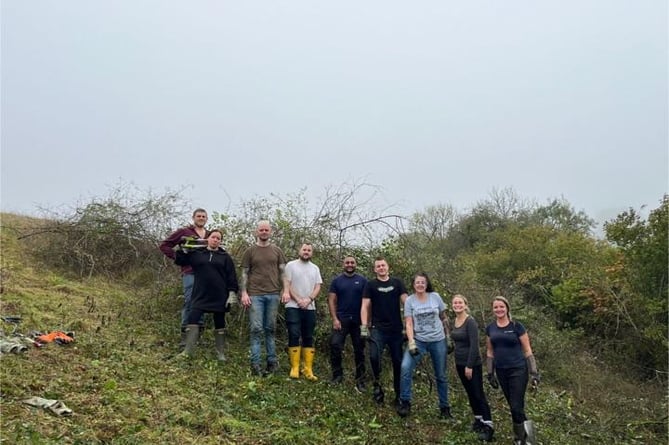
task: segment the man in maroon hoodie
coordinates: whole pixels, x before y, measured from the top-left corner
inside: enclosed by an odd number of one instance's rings
[[[174,247],[183,242],[183,237],[192,237],[200,239],[206,238],[209,233],[205,228],[208,218],[207,211],[201,208],[197,208],[192,215],[193,224],[179,229],[174,232],[165,239],[160,245],[160,249],[169,259],[175,260],[175,254]],[[184,301],[181,314],[181,339],[180,346],[185,346],[185,330],[191,306],[191,299],[194,282],[193,269],[189,266],[181,266],[183,289]],[[202,319],[199,324],[202,325]]]

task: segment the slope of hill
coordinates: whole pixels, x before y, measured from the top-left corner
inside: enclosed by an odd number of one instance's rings
[[[211,329],[206,332],[192,361],[176,358],[177,323],[180,301],[173,296],[157,295],[150,286],[136,288],[99,279],[75,280],[40,266],[17,240],[10,228],[17,217],[3,214],[0,316],[21,316],[21,324],[0,323],[5,333],[60,330],[75,332],[76,342],[66,345],[51,344],[19,354],[3,354],[0,387],[1,429],[0,442],[10,444],[151,444],[155,443],[242,444],[432,444],[436,443],[467,444],[478,442],[470,431],[471,417],[464,392],[449,362],[449,387],[455,421],[439,419],[435,391],[429,380],[429,366],[423,364],[416,378],[414,407],[408,420],[399,418],[389,404],[378,408],[368,394],[356,394],[350,372],[341,386],[328,385],[329,369],[326,341],[319,341],[315,369],[320,381],[288,380],[287,359],[282,359],[280,373],[269,378],[252,377],[248,371],[247,315],[237,307],[229,317],[227,362],[218,364],[215,359]],[[579,351],[563,351],[563,359],[573,361],[585,379],[601,378],[601,394],[584,394],[554,386],[546,369],[543,387],[527,396],[528,414],[537,422],[541,444],[577,444],[610,443],[645,444],[666,443],[666,399],[656,394],[661,385],[637,387],[608,375],[599,375],[593,366],[579,360]],[[493,410],[497,443],[512,443],[509,412],[501,393],[487,388]],[[45,410],[25,405],[22,400],[34,396],[63,401],[74,413],[68,417],[58,417]],[[278,336],[280,348],[286,344],[284,327],[280,324]],[[391,388],[389,365],[385,366],[384,381],[386,388]],[[347,349],[347,370],[352,370],[351,357]],[[613,387],[618,394],[606,393]],[[619,422],[622,415],[630,421]],[[614,401],[614,406],[602,405]]]

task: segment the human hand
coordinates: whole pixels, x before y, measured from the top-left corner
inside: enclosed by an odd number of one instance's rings
[[[247,292],[243,291],[241,295],[241,303],[243,307],[247,308],[251,306],[251,299]]]
[[[471,380],[473,375],[473,369],[468,367],[465,367],[464,372],[465,377],[469,380]]]
[[[419,354],[419,351],[417,347],[416,343],[414,339],[413,339],[408,342],[408,347],[409,353],[413,356],[415,356]]]
[[[530,376],[530,381],[533,389],[537,389],[541,379],[540,375],[537,371],[537,373],[532,373]]]
[[[363,324],[363,325],[360,326],[360,334],[362,339],[365,340],[369,339],[370,335],[369,329],[368,326]]]
[[[333,330],[339,331],[340,329],[341,331],[341,322],[339,319],[335,318],[334,320],[333,318],[333,324],[332,322]]]

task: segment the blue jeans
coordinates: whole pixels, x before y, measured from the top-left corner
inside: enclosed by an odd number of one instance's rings
[[[415,339],[419,354],[415,356],[410,355],[409,349],[405,350],[401,366],[401,387],[400,400],[410,402],[412,397],[412,384],[413,372],[426,354],[430,355],[434,374],[436,381],[440,408],[449,407],[448,394],[448,385],[446,372],[447,348],[445,340],[430,342],[423,342]]]
[[[192,295],[194,284],[195,279],[193,274],[182,274],[182,281],[184,300],[181,313],[181,327],[183,331],[188,323],[189,325],[189,316],[191,309]],[[203,316],[200,316],[197,322],[201,327],[203,324]]]
[[[256,295],[251,297],[251,304],[249,316],[250,334],[250,343],[251,365],[260,365],[261,359],[260,355],[261,343],[261,339],[264,335],[267,359],[267,363],[277,363],[275,336],[276,321],[280,299],[278,294],[268,294],[264,295]]]
[[[525,394],[529,378],[527,366],[516,368],[507,368],[503,369],[497,368],[495,370],[500,386],[510,407],[513,423],[519,424],[527,420],[524,409],[525,405]]]
[[[285,316],[288,334],[288,346],[291,347],[299,346],[306,347],[313,347],[314,343],[314,338],[313,338],[316,322],[316,310],[305,310],[297,308],[286,308]]]
[[[403,335],[401,331],[395,332],[389,332],[383,331],[377,328],[372,328],[370,334],[370,361],[375,385],[379,382],[381,371],[381,359],[383,351],[387,345],[390,353],[393,371],[393,385],[396,398],[400,395],[400,374],[402,359],[402,351]]]

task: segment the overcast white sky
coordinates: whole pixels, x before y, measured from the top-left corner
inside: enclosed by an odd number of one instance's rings
[[[37,214],[37,208],[67,206],[91,196],[104,196],[120,180],[157,191],[191,185],[185,193],[194,205],[218,212],[269,191],[285,196],[307,186],[309,196],[320,197],[327,186],[361,179],[382,188],[382,199],[408,214],[434,204],[451,204],[463,210],[486,198],[492,189],[513,188],[521,197],[541,202],[561,196],[600,222],[629,207],[656,206],[668,188],[668,13],[666,0],[455,1],[191,1],[39,1],[2,0],[1,119],[1,210]]]

